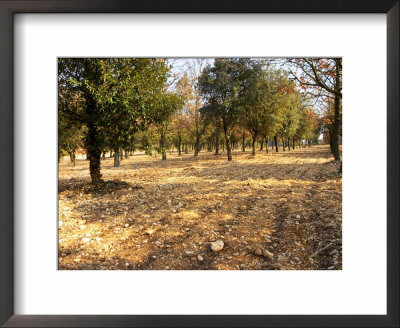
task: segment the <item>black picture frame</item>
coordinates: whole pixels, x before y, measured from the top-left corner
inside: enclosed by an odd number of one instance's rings
[[[149,327],[156,326],[196,327],[201,326],[250,327],[399,327],[399,170],[399,0],[206,0],[198,1],[176,0],[59,0],[40,0],[36,1],[0,0],[0,148],[5,155],[0,156],[0,323],[6,327]],[[13,268],[13,192],[14,163],[12,159],[13,149],[13,134],[18,132],[13,129],[13,18],[15,13],[385,13],[387,17],[387,247],[387,315],[293,315],[289,316],[275,315],[234,316],[222,315],[205,316],[153,315],[109,315],[14,315],[13,280],[14,273]]]

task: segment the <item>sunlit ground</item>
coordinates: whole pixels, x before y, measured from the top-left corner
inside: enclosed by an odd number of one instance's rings
[[[102,161],[103,178],[107,183],[97,188],[89,185],[88,161],[78,159],[76,168],[72,166],[67,157],[62,159],[59,168],[59,269],[146,269],[192,270],[203,269],[255,270],[264,269],[299,270],[341,269],[341,218],[342,178],[338,172],[339,164],[334,163],[328,147],[324,145],[270,154],[260,150],[254,158],[249,152],[235,151],[232,163],[227,161],[225,152],[218,156],[203,151],[196,160],[192,153],[179,156],[175,153],[168,155],[168,161],[162,162],[158,156],[150,157],[143,154],[136,154],[122,161],[120,168],[114,168],[112,157]],[[224,248],[219,252],[210,251],[209,243],[216,240],[224,240]]]

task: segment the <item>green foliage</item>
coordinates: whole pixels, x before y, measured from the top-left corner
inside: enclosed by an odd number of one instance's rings
[[[59,59],[59,76],[63,88],[75,91],[76,96],[86,100],[82,102],[82,110],[78,113],[75,108],[68,108],[62,109],[72,120],[79,115],[84,124],[92,123],[99,131],[98,143],[107,141],[107,146],[116,149],[129,143],[135,132],[143,129],[159,117],[152,117],[159,106],[159,95],[167,79],[167,74],[169,69],[161,59],[133,58],[98,59]],[[89,108],[88,100],[94,102],[95,106]]]
[[[246,73],[240,95],[241,105],[241,116],[240,120],[243,127],[252,134],[254,139],[260,134],[270,137],[275,134],[282,119],[283,95],[280,91],[282,80],[285,77],[281,71],[272,69],[264,68],[262,63],[255,61],[251,61]]]

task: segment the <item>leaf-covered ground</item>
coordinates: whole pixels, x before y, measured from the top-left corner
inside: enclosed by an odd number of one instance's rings
[[[102,171],[104,182],[94,185],[89,183],[88,161],[78,159],[76,168],[66,158],[61,161],[59,169],[59,269],[66,269],[171,270],[225,269],[232,270],[302,270],[341,269],[342,263],[341,215],[342,211],[342,177],[337,173],[340,165],[332,161],[328,146],[315,146],[271,154],[260,152],[254,157],[248,152],[235,151],[233,161],[228,163],[225,153],[218,156],[203,151],[197,160],[190,154],[169,154],[167,162],[162,162],[159,158],[138,154],[123,160],[119,168],[114,168],[111,157],[102,162]],[[210,249],[210,243],[221,239],[225,244],[221,251],[215,252]]]

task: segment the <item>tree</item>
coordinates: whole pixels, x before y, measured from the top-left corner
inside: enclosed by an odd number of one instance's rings
[[[278,93],[280,96],[278,105],[279,109],[278,118],[277,131],[277,135],[282,139],[283,149],[284,151],[287,145],[290,150],[290,140],[294,135],[297,129],[299,121],[299,111],[301,104],[301,98],[299,93],[296,89],[295,84],[286,77],[288,76],[282,75],[279,80],[279,88]]]
[[[60,160],[61,155],[65,152],[69,155],[70,159],[74,167],[76,163],[76,155],[75,153],[77,149],[83,147],[83,143],[85,132],[84,126],[78,121],[72,123],[65,114],[65,108],[73,108],[80,112],[82,104],[80,99],[69,92],[67,90],[61,89],[59,93],[58,102],[58,106],[59,110],[58,115],[58,160]]]
[[[175,114],[173,119],[173,123],[175,134],[175,142],[178,152],[179,157],[182,152],[182,143],[185,136],[187,136],[187,132],[190,126],[190,121],[188,113],[188,108],[193,97],[192,91],[192,86],[189,79],[187,74],[184,74],[179,80],[176,87],[176,92],[181,98],[182,103],[182,107],[177,110]]]
[[[233,129],[237,122],[240,115],[239,92],[241,81],[241,74],[245,67],[246,59],[236,59],[216,58],[213,66],[207,66],[199,78],[199,85],[201,92],[207,101],[207,104],[202,109],[202,113],[208,117],[216,117],[221,120],[224,133],[226,147],[227,151],[228,161],[232,161],[232,156],[231,137]]]
[[[162,160],[167,160],[167,151],[171,143],[171,138],[169,138],[168,134],[172,121],[173,114],[182,106],[182,98],[178,95],[171,92],[165,92],[164,94],[160,94],[158,100],[159,104],[156,109],[152,114],[152,117],[159,136],[159,146],[158,151],[162,156]]]
[[[280,97],[285,96],[280,94],[280,80],[282,77],[282,73],[276,70],[263,68],[263,63],[258,61],[251,61],[246,73],[240,95],[241,109],[241,121],[243,125],[252,137],[252,155],[255,155],[255,144],[260,134],[268,143],[268,137],[272,135],[276,128],[279,105],[282,102]]]
[[[64,151],[68,154],[73,165],[75,168],[76,162],[76,150],[82,147],[83,145],[84,132],[84,128],[77,125],[70,125],[66,119],[61,115],[59,115],[58,120],[58,146],[59,144],[58,156],[59,160],[63,151]]]
[[[68,92],[75,97],[80,100],[80,106],[64,106],[60,109],[73,124],[81,124],[86,127],[85,146],[89,161],[90,174],[92,182],[96,182],[101,179],[100,166],[101,151],[106,148],[105,139],[108,136],[109,146],[113,147],[118,157],[119,149],[127,144],[135,132],[146,127],[151,121],[149,114],[155,103],[157,91],[165,84],[167,70],[162,59],[134,58],[101,59],[95,58],[60,58],[59,63],[59,93]]]
[[[298,83],[305,89],[311,89],[315,91],[315,95],[327,99],[333,100],[333,105],[334,109],[333,113],[331,141],[331,149],[336,161],[340,161],[339,140],[339,135],[341,127],[342,103],[342,58],[328,58],[324,59],[320,58],[298,58],[296,59],[290,59],[288,62],[294,66],[294,69],[290,71]]]
[[[190,118],[194,129],[195,146],[194,157],[197,157],[200,151],[201,139],[211,121],[210,116],[206,115],[202,110],[203,102],[203,95],[201,91],[201,87],[198,81],[208,60],[203,58],[198,58],[189,61],[186,66],[187,73],[185,76],[185,110]]]
[[[315,138],[315,114],[312,108],[308,108],[305,106],[301,106],[299,110],[299,123],[293,139],[293,148],[295,148],[295,140],[300,141],[304,140],[309,141]]]

